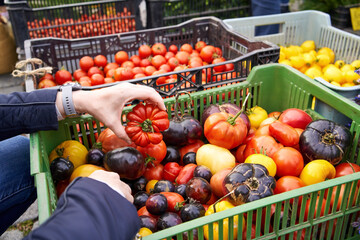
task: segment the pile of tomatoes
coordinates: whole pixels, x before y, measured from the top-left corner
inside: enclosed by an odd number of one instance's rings
[[[130,56],[126,51],[118,51],[114,57],[115,62],[108,62],[105,56],[99,55],[93,58],[89,56],[82,57],[79,61],[80,68],[71,74],[67,69],[61,69],[55,73],[55,78],[48,74],[39,80],[38,88],[51,87],[57,85],[61,85],[68,82],[77,81],[83,86],[92,86],[115,82],[128,80],[163,74],[170,72],[184,70],[188,68],[195,68],[210,64],[220,64],[220,65],[212,67],[213,74],[222,72],[230,74],[234,67],[232,63],[222,64],[220,63],[227,61],[222,55],[222,50],[218,47],[209,45],[202,41],[198,41],[194,47],[187,43],[182,44],[179,49],[176,45],[170,45],[168,49],[161,43],[156,43],[151,46],[147,45],[141,45],[138,49],[138,54]],[[177,81],[177,74],[158,78],[156,82],[158,84],[172,83]],[[202,81],[204,82],[211,77],[212,71],[202,71]]]
[[[27,22],[30,39],[36,38],[53,37],[72,39],[118,33],[131,31],[135,31],[135,20],[128,18],[131,16],[131,12],[125,7],[122,12],[110,11],[106,14],[102,15],[98,14],[92,14],[90,17],[86,14],[81,15],[81,17],[77,19],[69,18],[57,18],[50,20],[45,18],[32,20]]]
[[[129,144],[120,139],[109,129],[104,130],[97,139],[97,148],[90,149],[86,156],[82,171],[73,170],[71,177],[84,176],[99,168],[117,172],[126,183],[131,187],[134,200],[142,226],[140,233],[143,236],[204,216],[276,194],[282,193],[330,179],[360,171],[360,166],[353,163],[339,163],[350,145],[351,134],[345,127],[326,120],[315,120],[303,110],[291,108],[281,112],[268,113],[258,105],[245,111],[234,104],[210,105],[202,113],[201,122],[191,116],[175,113],[170,120],[167,113],[150,104],[139,103],[127,116],[128,124],[125,129],[133,142]],[[341,186],[339,191],[335,186],[332,193],[326,193],[324,197],[317,196],[317,207],[313,214],[324,214],[326,197],[331,197],[330,207],[339,210],[346,186]],[[310,198],[300,197],[298,211],[305,209],[304,221],[310,218]],[[312,150],[326,141],[335,140],[325,143],[339,150],[335,155],[333,149]],[[223,223],[223,238],[228,239],[228,223],[226,218]],[[323,134],[324,138],[320,141],[313,136],[314,132]],[[218,234],[219,223],[213,223],[214,236]],[[237,236],[237,216],[234,220],[234,235]],[[205,238],[208,239],[208,225],[204,229]],[[246,233],[246,224],[243,218],[243,232]],[[271,215],[275,213],[275,205],[271,210]],[[252,226],[257,221],[254,215]],[[313,130],[321,125],[322,129]],[[339,134],[332,139],[334,133]],[[193,235],[198,234],[195,229]],[[254,228],[251,233],[255,234]]]

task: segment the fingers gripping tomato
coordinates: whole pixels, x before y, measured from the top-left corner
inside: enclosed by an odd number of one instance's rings
[[[126,132],[132,141],[137,145],[142,147],[146,147],[149,143],[156,144],[160,143],[163,138],[161,132],[167,129],[169,125],[168,115],[166,111],[161,110],[156,106],[152,104],[145,104],[140,103],[134,107],[132,111],[127,114],[128,123],[125,129]]]

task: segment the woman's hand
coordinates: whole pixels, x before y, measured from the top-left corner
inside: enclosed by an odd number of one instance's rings
[[[111,87],[108,87],[92,91],[77,91],[73,92],[73,100],[76,111],[89,113],[112,130],[118,137],[130,143],[132,142],[127,135],[121,123],[121,114],[125,104],[135,99],[147,101],[157,105],[162,110],[166,110],[162,97],[156,92],[156,90],[150,87],[139,85],[135,85],[130,83],[124,82]],[[61,99],[61,92],[59,92],[57,98],[56,103],[61,113],[64,115],[64,112]]]
[[[115,191],[117,192],[124,197],[130,202],[133,203],[133,197],[131,194],[131,188],[125,183],[120,180],[120,176],[116,173],[102,170],[97,170],[92,173],[89,177],[98,181],[102,182],[106,184]]]

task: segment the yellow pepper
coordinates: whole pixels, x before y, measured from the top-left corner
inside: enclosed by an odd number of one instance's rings
[[[314,160],[305,165],[300,175],[300,177],[304,182],[307,185],[315,184],[321,182],[325,181],[325,180],[334,178],[336,173],[335,167],[329,162],[325,160],[320,159],[318,160]]]
[[[224,239],[230,239],[229,236],[228,232],[229,226],[229,219],[227,218],[223,220],[223,234],[222,238],[221,235],[219,238],[219,224],[218,222],[214,222],[212,227],[213,231],[213,240]],[[205,216],[207,216],[215,213],[214,208],[214,204],[216,212],[218,212],[233,208],[235,206],[229,202],[225,200],[213,204],[209,206],[208,210],[206,211]],[[236,239],[237,235],[238,227],[238,216],[234,216],[233,221],[233,239]],[[209,239],[209,226],[205,224],[204,229],[204,235],[206,239]],[[245,220],[243,217],[243,224],[242,226],[244,231],[245,225]]]
[[[50,163],[56,158],[61,157],[67,159],[73,163],[75,169],[79,166],[84,164],[86,163],[86,159],[88,152],[87,148],[84,145],[77,141],[73,140],[66,140],[60,144],[54,149],[52,151],[49,156],[49,159]]]

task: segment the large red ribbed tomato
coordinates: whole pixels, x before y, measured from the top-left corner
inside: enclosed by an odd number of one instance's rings
[[[149,143],[156,144],[160,143],[163,137],[161,132],[165,130],[169,127],[169,121],[167,111],[161,110],[156,106],[152,104],[146,104],[138,103],[127,115],[128,122],[125,130],[131,140],[137,145],[142,147],[146,147]]]

